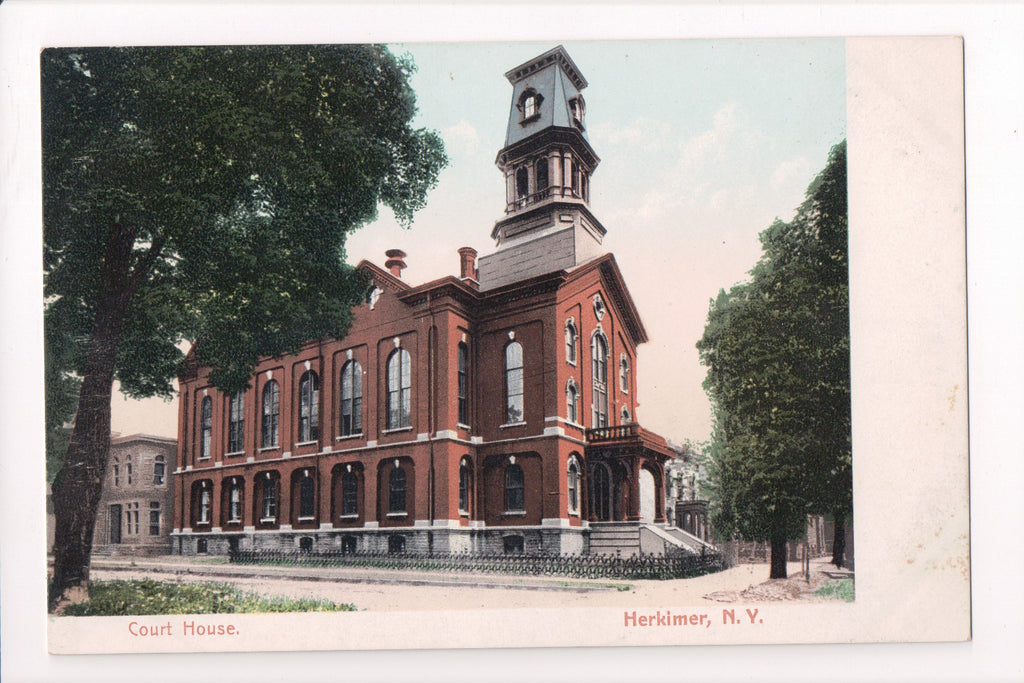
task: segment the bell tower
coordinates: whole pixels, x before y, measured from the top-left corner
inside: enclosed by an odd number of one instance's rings
[[[490,236],[496,241],[496,251],[479,259],[480,290],[488,290],[554,271],[573,267],[602,254],[601,243],[606,231],[589,209],[590,178],[600,161],[590,144],[586,131],[586,107],[582,92],[588,83],[563,47],[559,46],[505,73],[513,88],[505,145],[497,154],[496,165],[505,177],[506,196],[505,215],[497,221]]]

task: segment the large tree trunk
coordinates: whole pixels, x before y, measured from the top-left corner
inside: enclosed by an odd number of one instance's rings
[[[54,575],[49,600],[50,609],[60,613],[66,604],[87,600],[91,549],[97,510],[109,453],[111,418],[111,399],[118,347],[126,310],[133,290],[129,278],[131,257],[136,231],[116,225],[111,231],[102,266],[101,288],[97,295],[96,317],[84,367],[82,385],[71,439],[64,461],[53,482],[52,493],[55,514]]]
[[[785,539],[772,538],[771,543],[770,574],[770,579],[783,579],[787,578],[787,543]]]
[[[834,520],[834,529],[833,552],[831,563],[838,567],[843,567],[845,557],[845,514],[841,512],[837,512],[833,514]]]

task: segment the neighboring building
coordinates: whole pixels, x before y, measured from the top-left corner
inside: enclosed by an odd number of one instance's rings
[[[389,250],[384,269],[365,261],[358,265],[373,282],[346,338],[310,342],[295,355],[260,361],[247,391],[231,397],[215,389],[192,351],[180,381],[179,444],[173,546],[177,553],[225,553],[230,548],[338,549],[348,551],[464,551],[572,553],[623,550],[619,541],[598,543],[603,524],[637,548],[683,546],[664,530],[664,462],[673,454],[664,439],[637,424],[636,351],[648,336],[614,258],[600,249],[605,230],[589,209],[589,180],[599,160],[587,139],[582,91],[588,84],[561,46],[506,73],[514,89],[506,140],[496,162],[506,179],[506,211],[491,233],[498,249],[477,261],[474,248],[459,248],[459,274],[414,286],[401,279],[405,252]]]
[[[666,464],[666,515],[668,523],[706,542],[712,542],[712,537],[708,513],[708,501],[697,497],[701,472],[701,468],[689,446],[673,446],[676,457]]]
[[[171,530],[174,488],[170,478],[177,453],[177,440],[140,434],[125,436],[112,436],[107,467],[93,535],[93,553],[103,555],[157,555],[171,553]]]

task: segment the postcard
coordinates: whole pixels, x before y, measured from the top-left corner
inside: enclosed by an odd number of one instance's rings
[[[965,641],[971,638],[967,409],[963,44],[957,37],[577,41],[129,47],[52,45],[41,51],[44,215],[49,335],[75,332],[79,249],[113,265],[122,239],[123,281],[108,267],[102,291],[144,292],[122,308],[102,298],[121,335],[105,460],[90,460],[87,400],[70,409],[62,443],[102,484],[75,477],[66,455],[52,455],[48,577],[61,598],[46,617],[50,653],[69,654]],[[115,216],[106,244],[86,244],[98,218]],[[88,603],[74,586],[84,563],[94,590]],[[171,398],[126,399],[120,387],[141,395],[170,386]],[[84,382],[93,366],[63,359]]]

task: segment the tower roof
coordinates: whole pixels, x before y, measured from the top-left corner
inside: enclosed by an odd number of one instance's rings
[[[525,139],[552,128],[558,128],[576,131],[586,140],[587,136],[582,121],[582,99],[579,95],[588,83],[564,48],[560,45],[508,71],[505,75],[513,86],[513,92],[505,144],[506,149]],[[532,96],[537,98],[532,105],[526,102]],[[573,112],[574,100],[580,108]]]

